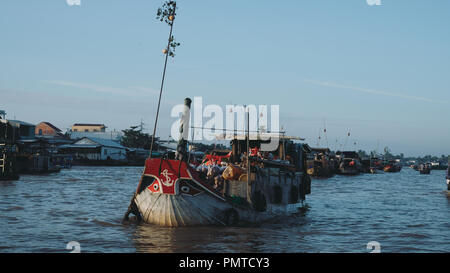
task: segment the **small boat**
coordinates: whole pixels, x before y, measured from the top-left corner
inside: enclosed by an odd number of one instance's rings
[[[423,164],[420,164],[418,168],[419,173],[422,174],[430,174],[431,172],[431,165],[427,163]]]
[[[377,168],[376,161],[372,161],[374,160],[371,158],[363,158],[365,159],[361,159],[362,168],[362,172],[365,173],[369,173],[374,174],[377,172]]]
[[[378,170],[382,170],[383,169],[382,164],[382,160],[376,157],[373,157],[373,155],[370,159],[370,173],[374,174],[378,173]]]
[[[383,165],[382,167],[383,163],[382,160],[376,157],[371,157],[370,161],[371,161],[370,165],[372,170],[372,168],[376,170],[383,170]]]
[[[345,175],[356,175],[360,174],[362,170],[362,166],[361,161],[357,153],[353,151],[337,151],[336,155],[338,159],[338,174]]]
[[[61,167],[55,164],[52,156],[47,154],[31,153],[24,153],[17,156],[17,171],[22,174],[47,174],[60,172]]]
[[[384,166],[383,170],[385,171],[383,172],[400,172],[402,168],[402,167],[397,161],[393,160],[389,160]]]
[[[320,178],[328,178],[336,174],[336,163],[335,156],[331,155],[331,151],[327,148],[311,148],[311,152],[308,156],[307,164],[308,166],[308,174],[313,177]]]

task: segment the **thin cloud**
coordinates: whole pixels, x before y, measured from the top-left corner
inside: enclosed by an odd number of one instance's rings
[[[45,83],[62,86],[75,87],[75,88],[84,89],[92,91],[111,94],[133,96],[145,96],[154,95],[158,93],[157,91],[151,88],[135,86],[126,88],[119,88],[99,85],[87,83],[83,83],[64,81],[42,81]]]
[[[414,96],[398,93],[387,92],[387,91],[371,89],[351,86],[334,83],[317,81],[309,79],[304,79],[305,82],[308,82],[317,85],[344,89],[356,91],[363,93],[367,93],[369,94],[386,96],[418,101],[443,104],[447,104],[450,102],[443,100],[437,100],[424,97]]]

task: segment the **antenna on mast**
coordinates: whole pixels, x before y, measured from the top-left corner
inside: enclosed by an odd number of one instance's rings
[[[349,129],[347,135],[344,145],[344,149],[345,149],[348,141],[351,134],[350,135],[350,131]]]
[[[326,120],[324,118],[324,132],[326,143],[326,148],[329,148],[327,134],[326,124]]]

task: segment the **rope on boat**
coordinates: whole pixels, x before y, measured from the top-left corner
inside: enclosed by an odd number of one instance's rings
[[[136,193],[133,196],[129,206],[126,213],[125,214],[122,221],[124,222],[129,221],[129,214],[134,214],[138,223],[142,221],[142,217],[137,206],[135,201]]]

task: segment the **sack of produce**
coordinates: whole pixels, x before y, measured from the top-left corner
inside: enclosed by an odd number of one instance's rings
[[[229,164],[229,165],[224,171],[222,175],[225,180],[235,180],[239,178],[239,177],[243,172],[243,170],[239,167],[235,165],[231,164]]]

